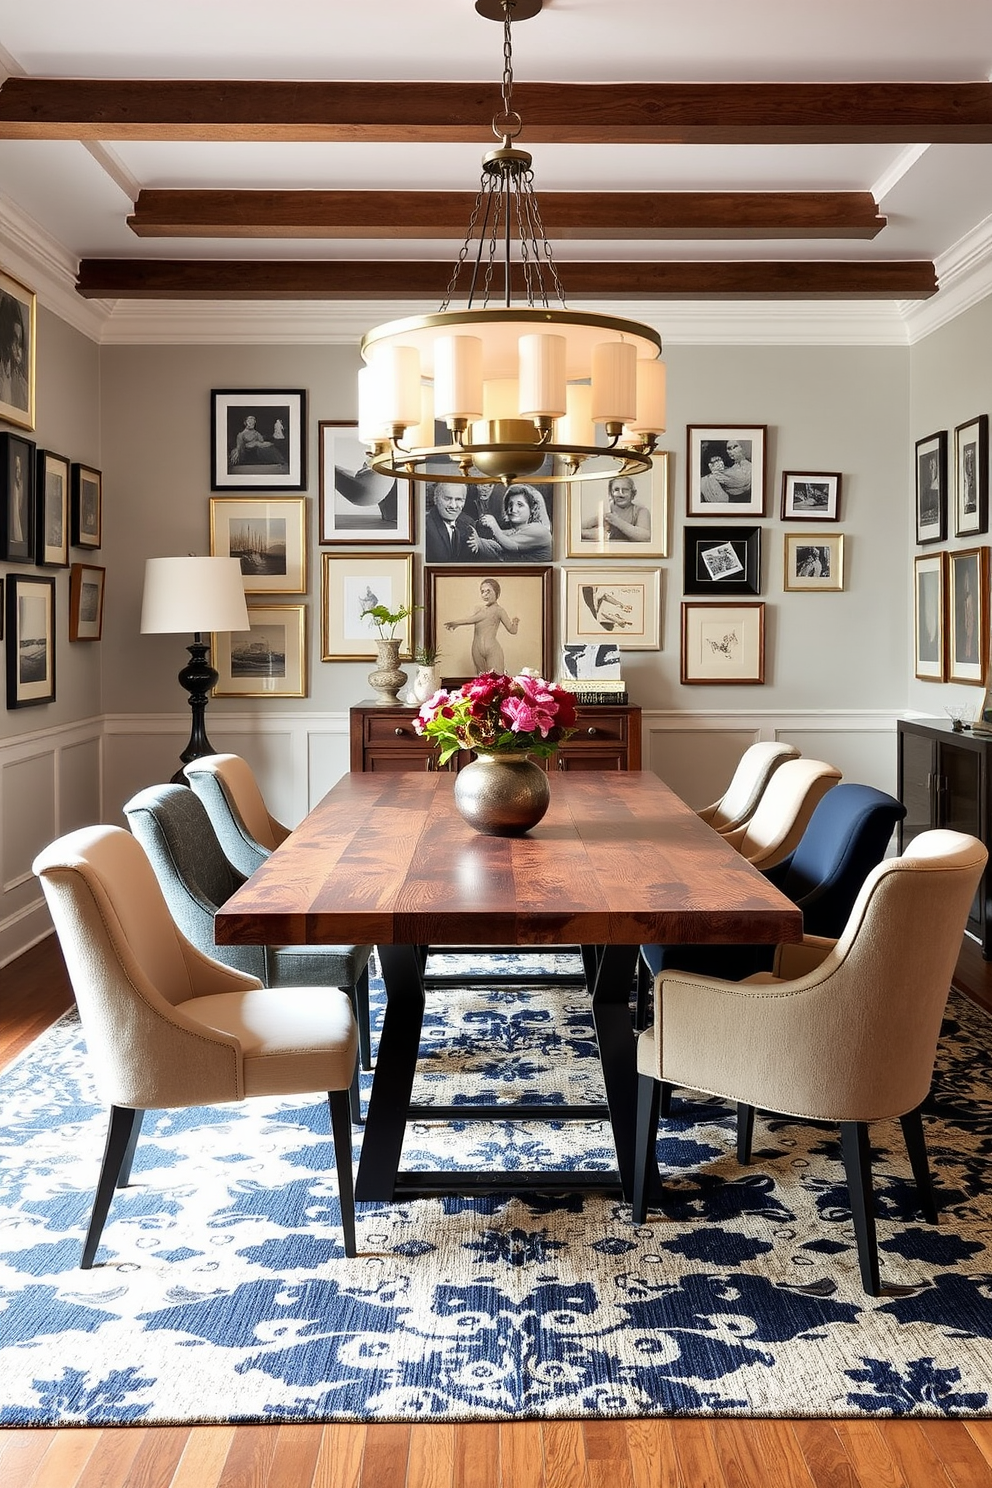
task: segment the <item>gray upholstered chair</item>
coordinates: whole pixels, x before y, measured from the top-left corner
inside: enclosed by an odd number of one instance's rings
[[[33,866],[42,883],[71,980],[98,1090],[111,1109],[108,1136],[80,1266],[92,1267],[115,1188],[126,1186],[145,1109],[208,1105],[257,1097],[328,1091],[345,1252],[356,1254],[348,1095],[357,1056],[357,1033],[351,1004],[343,992],[325,987],[264,988],[259,980],[205,956],[177,929],[147,858],[137,841],[121,827],[83,828],[57,840],[38,855]]]
[[[817,804],[841,778],[841,772],[832,765],[816,759],[794,758],[782,762],[771,776],[750,819],[740,827],[723,833],[724,838],[755,866],[766,872],[791,854],[799,844]]]
[[[289,835],[289,829],[269,814],[252,769],[242,757],[231,754],[216,754],[202,757],[185,765],[184,773],[195,794],[202,800],[224,852],[229,860],[247,879]]]
[[[205,954],[257,977],[270,987],[322,985],[339,987],[347,993],[358,1017],[362,1066],[370,1068],[370,1048],[368,968],[371,946],[350,944],[285,946],[215,945],[213,920],[217,911],[246,880],[224,854],[203,803],[189,788],[165,783],[139,792],[122,808],[131,830],[146,852],[170,910],[184,935]],[[357,1075],[352,1101],[353,1117],[360,1120]]]
[[[751,818],[774,771],[787,760],[799,757],[800,752],[795,746],[782,742],[756,742],[745,750],[723,795],[716,801],[698,811],[699,817],[722,835],[741,827]]]
[[[738,1158],[750,1162],[753,1107],[804,1119],[839,1123],[863,1285],[870,1294],[879,1295],[880,1281],[873,1206],[868,1122],[900,1118],[925,1218],[937,1222],[920,1108],[929,1091],[941,1022],[968,913],[989,854],[975,837],[942,830],[921,833],[900,858],[882,862],[869,873],[839,940],[809,936],[802,944],[779,946],[774,969],[735,983],[684,971],[662,971],[655,984],[655,1023],[638,1039],[638,1114],[633,1212],[636,1223],[646,1216],[646,1183],[657,1131],[661,1086],[676,1085],[738,1102]]]

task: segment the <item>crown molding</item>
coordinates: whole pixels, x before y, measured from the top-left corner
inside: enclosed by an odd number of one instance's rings
[[[934,261],[939,287],[938,293],[924,304],[917,302],[900,302],[899,307],[905,321],[909,344],[913,344],[942,327],[992,293],[992,217],[988,217]]]
[[[0,258],[7,269],[36,293],[39,303],[92,340],[100,342],[111,308],[103,301],[85,301],[76,291],[77,259],[7,198],[0,193]]]

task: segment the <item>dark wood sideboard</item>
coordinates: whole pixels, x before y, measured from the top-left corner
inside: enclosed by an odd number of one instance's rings
[[[369,700],[350,708],[350,770],[357,772],[388,772],[436,769],[436,748],[432,743],[416,734],[412,725],[418,709],[410,706],[379,706]],[[629,771],[641,770],[641,710],[638,706],[605,704],[579,706],[576,731],[546,763],[547,769]],[[444,768],[457,769],[471,757],[460,750]]]
[[[949,720],[899,720],[898,725],[898,795],[908,811],[899,828],[899,852],[920,833],[936,826],[977,836],[992,852],[992,736],[978,735],[969,730],[955,731]],[[984,959],[992,961],[992,906],[989,901],[992,873],[988,869],[980,884],[966,926],[981,944]]]

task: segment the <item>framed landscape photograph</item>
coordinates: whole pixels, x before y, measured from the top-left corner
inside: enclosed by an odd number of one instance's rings
[[[102,472],[74,461],[71,467],[71,545],[78,547],[97,550],[102,546]]]
[[[764,515],[765,499],[765,451],[767,426],[689,425],[687,429],[687,514],[691,517],[760,517]]]
[[[842,477],[840,473],[828,473],[814,474],[784,471],[782,481],[781,520],[830,522],[839,520],[839,507]]]
[[[248,611],[250,627],[248,631],[212,633],[210,658],[219,675],[212,695],[219,697],[303,697],[307,695],[306,605],[300,604],[283,606],[251,606]]]
[[[343,554],[323,552],[321,576],[321,659],[325,661],[374,660],[379,633],[371,620],[363,616],[363,611],[380,604],[393,611],[413,606],[413,554],[391,555],[373,552]],[[401,661],[410,660],[413,648],[413,618],[411,614],[397,628]]]
[[[610,569],[597,567],[589,569],[567,568],[562,570],[564,619],[562,645],[589,644],[609,639],[622,650],[658,650],[661,646],[661,570],[656,568],[623,567]]]
[[[945,595],[946,554],[942,551],[934,554],[916,557],[914,561],[914,604],[915,676],[922,680],[946,681]]]
[[[278,490],[301,491],[306,490],[306,390],[267,391],[263,390],[213,390],[211,394],[211,490]]]
[[[665,451],[652,456],[652,470],[636,476],[614,474],[607,480],[576,479],[568,484],[568,552],[570,556],[588,558],[598,556],[667,557],[669,524],[669,453]],[[616,461],[591,458],[582,467],[582,472],[589,472],[598,465],[615,469]]]
[[[544,677],[550,677],[554,662],[552,647],[552,567],[505,566],[488,573],[477,568],[429,568],[425,570],[424,623],[425,644],[436,646],[444,686],[458,685],[487,670],[516,675],[526,666],[535,669]]]
[[[100,641],[102,634],[104,601],[105,567],[85,564],[72,564],[70,570],[69,609],[69,641]]]
[[[68,499],[70,475],[70,465],[68,459],[49,450],[40,450],[37,454],[35,563],[40,566],[55,567],[67,567],[69,562],[68,547]]]
[[[8,562],[33,562],[35,537],[35,495],[36,447],[33,442],[17,435],[0,433],[0,557]]]
[[[19,427],[33,431],[35,424],[36,344],[36,296],[34,292],[0,269],[0,419]]]
[[[811,591],[816,590],[841,591],[844,587],[844,539],[842,534],[806,533],[801,534],[787,533],[784,538],[784,587],[786,591]]]
[[[8,709],[44,704],[55,700],[56,643],[55,638],[55,577],[15,574],[6,576],[6,701]]]
[[[919,545],[945,540],[947,532],[947,431],[940,431],[916,442],[915,448],[916,516],[916,540]]]
[[[680,680],[685,685],[764,684],[764,624],[765,606],[762,601],[731,604],[718,604],[684,601],[682,605],[681,664]]]
[[[321,545],[373,543],[385,545],[411,545],[414,539],[413,516],[413,481],[378,474],[368,466],[365,446],[358,438],[356,421],[320,421],[318,426],[319,474],[319,541]]]
[[[761,590],[761,528],[686,526],[684,530],[684,575],[683,592],[687,594],[711,594],[718,592],[725,595],[758,594]]]
[[[956,427],[954,433],[954,490],[955,532],[957,536],[985,533],[988,529],[989,437],[989,415],[982,414],[969,422]]]
[[[986,545],[978,548],[949,552],[947,573],[948,591],[947,613],[948,621],[948,681],[985,686],[989,657],[989,550]]]
[[[239,498],[235,497],[211,497],[210,502],[210,556],[237,557],[240,561],[246,594],[303,594],[307,590],[306,497]]]

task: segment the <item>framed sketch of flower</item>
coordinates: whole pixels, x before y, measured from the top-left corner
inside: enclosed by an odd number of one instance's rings
[[[731,604],[716,604],[687,601],[682,603],[681,682],[685,685],[764,684],[764,625],[765,605],[762,601]]]

